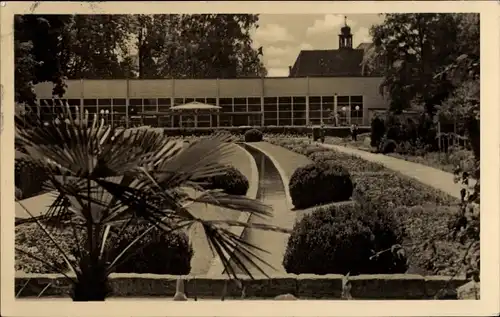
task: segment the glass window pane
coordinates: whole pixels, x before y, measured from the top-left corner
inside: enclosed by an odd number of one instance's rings
[[[111,99],[98,99],[98,101],[97,101],[100,108],[101,104],[103,106],[110,106],[111,104]]]
[[[265,107],[267,105],[276,105],[277,103],[277,98],[275,97],[265,97],[264,100]]]
[[[320,103],[321,101],[321,97],[319,96],[312,96],[310,97],[309,98],[309,103]]]
[[[356,103],[362,103],[363,101],[363,96],[351,96],[351,102]]]
[[[112,100],[113,106],[125,106],[126,104],[126,99],[121,99],[122,98],[118,99],[114,99]]]
[[[349,103],[349,96],[338,96],[337,99],[337,103]]]
[[[279,97],[278,100],[279,104],[291,104],[292,100],[292,98],[290,97]]]
[[[158,101],[158,105],[170,105],[171,103],[171,99],[169,98],[159,98]]]
[[[251,105],[259,105],[260,107],[261,102],[261,98],[257,97],[249,97],[248,100],[248,104]]]
[[[84,99],[83,102],[84,106],[93,106],[97,105],[97,100],[95,99]]]
[[[129,101],[129,105],[132,106],[142,106],[142,99],[130,99]]]
[[[332,96],[323,96],[322,98],[322,102],[325,103],[333,103],[334,101],[334,97]]]

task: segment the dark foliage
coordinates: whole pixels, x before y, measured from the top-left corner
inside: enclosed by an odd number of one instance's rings
[[[341,166],[329,161],[319,161],[296,169],[291,178],[289,183],[290,193],[294,206],[300,209],[327,203],[349,200],[352,194],[353,186],[349,172]]]
[[[214,176],[207,179],[198,180],[196,181],[203,182],[202,187],[206,189],[222,189],[226,193],[232,195],[246,195],[249,187],[249,182],[247,178],[237,169],[231,166],[230,166],[225,174],[221,175]]]
[[[300,222],[295,225],[289,240],[283,262],[284,267],[288,273],[301,274],[348,274],[352,275],[365,274],[404,273],[407,268],[406,256],[398,249],[394,247],[394,252],[382,252],[377,257],[377,253],[402,243],[402,232],[396,218],[388,210],[379,211],[356,204],[349,204],[345,205],[334,205],[317,209],[310,215],[306,215]]]
[[[140,250],[116,268],[116,272],[121,273],[144,273],[161,274],[182,275],[189,274],[191,267],[190,262],[193,255],[193,251],[186,234],[182,232],[176,232],[166,233],[158,228],[154,228],[139,241],[137,245],[141,248]],[[113,250],[121,251],[149,226],[143,225],[130,226],[124,233],[111,240],[114,245]],[[112,254],[113,258],[118,254]]]
[[[383,119],[379,117],[374,117],[371,123],[371,146],[374,147],[378,147],[385,133],[385,125]]]
[[[244,137],[245,142],[261,142],[263,139],[263,134],[260,130],[256,129],[252,129],[245,132]]]

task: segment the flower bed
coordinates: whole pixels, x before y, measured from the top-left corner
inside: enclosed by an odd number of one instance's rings
[[[377,208],[395,214],[400,219],[405,233],[404,246],[408,253],[409,263],[409,272],[415,272],[423,274],[435,274],[442,275],[447,274],[464,273],[460,262],[465,250],[464,246],[452,241],[448,234],[448,225],[458,209],[458,200],[449,195],[396,172],[390,170],[379,164],[368,162],[358,157],[323,148],[303,139],[288,139],[268,138],[269,142],[307,156],[313,160],[330,160],[346,168],[350,173],[355,184],[353,198],[358,202],[370,204]],[[432,248],[436,252],[428,252]]]

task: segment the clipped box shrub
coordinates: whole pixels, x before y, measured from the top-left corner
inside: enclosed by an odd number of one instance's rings
[[[24,199],[39,195],[45,192],[44,184],[48,179],[48,177],[44,170],[36,166],[30,161],[26,159],[15,159],[15,185],[18,190],[15,194],[19,194],[19,199]]]
[[[352,174],[362,172],[376,172],[380,171],[387,170],[383,165],[368,161],[362,159],[353,155],[343,153],[330,149],[326,149],[326,151],[320,151],[312,153],[309,157],[314,161],[330,161],[340,165],[346,169]]]
[[[291,176],[289,183],[290,194],[294,205],[297,209],[301,209],[328,203],[349,200],[352,195],[353,186],[349,172],[341,166],[327,162],[322,161],[309,164],[305,166],[297,168]]]
[[[438,190],[395,172],[383,172],[381,173],[370,173],[362,174],[357,178],[353,195],[354,199],[362,203],[368,203],[383,208],[393,208],[399,206],[418,206],[426,203],[438,205],[450,205],[458,203],[458,199]]]
[[[196,180],[200,182],[203,182],[202,187],[208,190],[215,189],[221,189],[226,193],[232,195],[246,195],[249,187],[249,182],[245,175],[240,172],[239,170],[232,166],[228,166],[227,172],[225,174],[214,176],[206,179]]]
[[[128,273],[179,274],[188,274],[191,268],[190,262],[193,255],[193,251],[187,236],[184,232],[165,233],[155,228],[143,237],[132,249],[146,245],[141,251],[133,255],[117,268],[117,272]],[[63,271],[67,271],[67,266],[58,250],[43,231],[34,223],[29,223],[16,226],[15,239],[16,246],[52,264]],[[124,247],[135,239],[147,226],[142,224],[128,227],[119,237],[111,232],[107,245],[109,252],[108,258],[111,259],[122,251]],[[15,258],[15,266],[16,270],[28,273],[59,273],[35,259],[21,252],[16,251]],[[67,255],[76,254],[77,250],[75,237],[72,228],[68,227],[51,230],[51,235]],[[84,232],[80,231],[78,235],[81,245],[85,242]],[[75,261],[74,255],[69,257]]]
[[[371,133],[370,137],[371,141],[370,145],[373,147],[378,147],[385,133],[385,124],[382,118],[381,118],[377,116],[372,119],[371,126]]]
[[[189,242],[188,236],[183,232],[164,233],[161,229],[154,228],[140,240],[137,242],[137,246],[142,247],[138,252],[134,254],[122,264],[117,266],[116,273],[145,273],[160,274],[183,275],[189,274],[191,267],[191,259],[193,255],[193,249]],[[110,241],[113,247],[110,254],[113,258],[140,234],[150,226],[143,224],[137,224],[129,228],[119,236],[114,236]]]
[[[348,274],[352,275],[365,274],[404,273],[407,269],[407,262],[405,256],[400,252],[381,252],[379,256],[374,256],[377,252],[389,249],[394,245],[399,244],[403,241],[403,233],[397,220],[392,213],[383,210],[379,211],[356,204],[342,204],[318,208],[311,214],[305,216],[300,222],[296,223],[289,238],[283,262],[284,268],[288,273],[299,274]]]
[[[261,142],[263,139],[263,134],[260,130],[256,129],[251,129],[247,131],[246,131],[244,135],[244,138],[245,142]]]
[[[396,142],[394,140],[390,139],[383,139],[380,145],[379,151],[384,154],[393,153],[395,152],[398,146]]]

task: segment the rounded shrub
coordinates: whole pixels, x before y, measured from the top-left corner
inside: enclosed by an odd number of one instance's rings
[[[48,179],[48,177],[45,171],[32,163],[32,162],[26,159],[15,159],[15,186],[19,189],[20,199],[24,199],[41,194],[45,191],[44,184]]]
[[[337,165],[330,161],[318,161],[302,167],[297,168],[290,179],[289,185],[290,193],[294,206],[299,209],[307,208],[317,205],[347,200],[351,197],[353,190],[353,184],[349,172],[341,166]]]
[[[384,139],[380,145],[380,152],[384,154],[393,153],[397,148],[398,147],[396,142],[394,140],[390,139]]]
[[[372,119],[371,126],[371,133],[370,138],[371,146],[374,147],[378,147],[385,133],[385,125],[383,119],[377,116]]]
[[[132,255],[117,267],[116,271],[123,273],[144,273],[181,275],[190,273],[191,267],[190,262],[193,255],[193,251],[186,234],[180,231],[167,233],[155,228],[138,241],[130,250],[141,248],[138,252]],[[67,266],[59,251],[43,231],[34,222],[17,226],[15,240],[18,247],[52,264],[60,270],[66,271]],[[147,224],[138,224],[130,226],[118,236],[119,229],[113,229],[107,241],[107,257],[110,262],[130,243],[147,228]],[[15,262],[15,269],[28,273],[58,273],[53,269],[21,252],[16,251]],[[78,255],[78,251],[72,227],[68,226],[54,230],[50,234],[66,254]],[[82,247],[85,242],[85,233],[82,229],[77,231]],[[76,261],[75,257],[70,257],[71,261]]]
[[[402,244],[403,234],[397,220],[391,213],[378,211],[358,204],[340,204],[319,208],[311,214],[307,215],[299,222],[295,224],[293,231],[289,238],[283,262],[284,268],[288,273],[299,274],[351,274],[349,275],[402,273],[406,272],[408,266],[406,258],[402,252],[383,251],[390,250],[395,245]]]
[[[251,129],[247,131],[246,131],[244,135],[244,138],[245,142],[259,142],[263,140],[263,134],[260,130],[256,129]]]
[[[141,249],[116,268],[116,273],[145,273],[160,274],[183,275],[189,274],[191,267],[191,259],[193,255],[193,249],[189,242],[188,236],[183,232],[173,232],[167,233],[158,228],[154,228],[134,245],[130,250],[136,250],[135,245]],[[119,236],[115,237],[110,240],[112,244],[112,251],[109,255],[116,256],[115,252],[120,252],[151,225],[145,224],[137,224],[128,228]]]
[[[226,173],[205,179],[198,180],[203,183],[202,187],[206,189],[219,189],[223,190],[226,194],[235,195],[246,195],[249,187],[249,182],[245,175],[242,174],[239,170],[232,166],[228,166]]]

